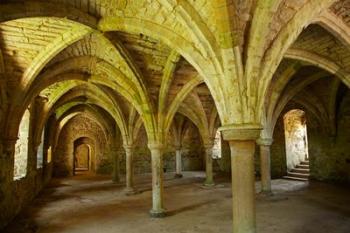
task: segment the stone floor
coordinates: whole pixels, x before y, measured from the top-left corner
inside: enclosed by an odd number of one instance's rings
[[[166,174],[165,202],[169,216],[163,219],[150,219],[148,213],[151,203],[150,175],[145,175],[136,179],[141,194],[130,196],[126,196],[122,193],[123,185],[116,185],[111,183],[108,177],[79,176],[72,178],[53,181],[31,205],[5,229],[2,233],[79,233],[141,233],[156,233],[160,232],[173,233],[206,233],[231,232],[231,192],[229,180],[223,177],[217,179],[218,186],[210,189],[201,187],[205,175],[201,173],[188,172],[182,179],[173,179],[173,174]],[[273,188],[276,194],[269,198],[257,196],[257,227],[259,233],[350,233],[350,188],[342,188],[326,184],[311,183],[308,187],[306,183],[282,180],[273,180]]]

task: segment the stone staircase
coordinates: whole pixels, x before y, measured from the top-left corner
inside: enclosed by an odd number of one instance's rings
[[[309,180],[310,172],[309,165],[309,161],[308,159],[304,161],[303,161],[293,169],[286,174],[288,175],[283,177],[284,179],[300,181],[307,181]]]

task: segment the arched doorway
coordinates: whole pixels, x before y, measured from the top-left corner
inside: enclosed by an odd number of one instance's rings
[[[78,146],[77,147],[75,150],[75,167],[76,171],[89,171],[90,169],[90,146],[87,144],[82,144]]]
[[[303,110],[295,109],[286,113],[283,118],[284,122],[285,139],[286,151],[286,159],[288,176],[296,179],[307,180],[309,177],[309,157],[308,148],[307,129],[305,112]]]
[[[78,138],[74,143],[74,147],[73,166],[73,175],[78,175],[87,174],[93,172],[93,155],[93,151],[91,146],[89,142],[90,142],[89,138]]]

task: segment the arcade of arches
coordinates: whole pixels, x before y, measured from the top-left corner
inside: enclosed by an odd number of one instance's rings
[[[99,182],[112,185],[105,190],[109,195],[122,196],[118,203],[139,198],[140,203],[148,203],[149,214],[142,225],[159,218],[154,224],[170,221],[186,213],[190,220],[193,208],[207,208],[194,217],[199,221],[173,231],[155,228],[150,232],[231,232],[235,233],[278,232],[350,232],[350,202],[346,194],[350,181],[350,0],[177,0],[1,0],[0,8],[0,229],[5,229],[16,221],[15,217],[33,204],[40,191],[44,197],[55,182],[84,182],[85,190]],[[261,224],[283,221],[280,212],[289,202],[279,196],[298,195],[312,191],[313,184],[322,190],[337,190],[345,201],[318,205],[339,218],[319,231],[304,231],[304,225],[291,227],[287,223],[279,228],[260,228]],[[212,224],[210,229],[189,226],[206,222],[200,215],[218,209],[210,203],[170,211],[169,207],[179,205],[192,195],[194,189],[198,191],[198,200],[209,194],[217,201],[224,200],[229,211],[221,211],[215,218],[228,223],[227,228]],[[281,181],[284,185],[311,184],[298,191],[290,190],[278,195],[274,189]],[[262,210],[261,204],[272,200],[278,210],[272,218],[262,220],[269,208]],[[49,224],[50,220],[36,222],[37,232],[100,232],[96,231],[42,230],[42,224]],[[132,215],[126,222],[131,232],[140,232],[132,222],[141,215]],[[140,214],[148,214],[141,204],[130,207]],[[187,187],[177,193],[167,191],[172,183],[178,188]],[[99,211],[100,222],[108,211]],[[118,205],[111,198],[110,204],[111,209]],[[327,224],[328,215],[324,215],[321,221]],[[149,189],[142,190],[141,185],[149,185]],[[261,193],[255,190],[255,181]],[[89,222],[94,223],[93,212]]]

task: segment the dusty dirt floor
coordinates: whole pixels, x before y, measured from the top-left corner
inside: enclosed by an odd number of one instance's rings
[[[186,172],[183,179],[174,179],[172,173],[166,173],[165,192],[165,203],[168,213],[168,217],[161,219],[151,219],[148,214],[151,204],[151,196],[150,175],[136,177],[136,184],[141,193],[133,196],[125,196],[123,192],[123,184],[118,185],[112,184],[109,177],[93,176],[77,176],[72,178],[53,180],[50,184],[29,207],[24,210],[7,228],[1,232],[6,233],[109,233],[216,233],[231,232],[231,189],[229,179],[224,177],[216,178],[217,184],[214,188],[203,188],[201,185],[204,180],[204,173],[192,172]],[[273,187],[275,195],[268,198],[257,195],[257,223],[258,233],[350,233],[350,188],[343,188],[321,183],[311,183],[308,187],[305,183],[283,180],[273,180]]]

